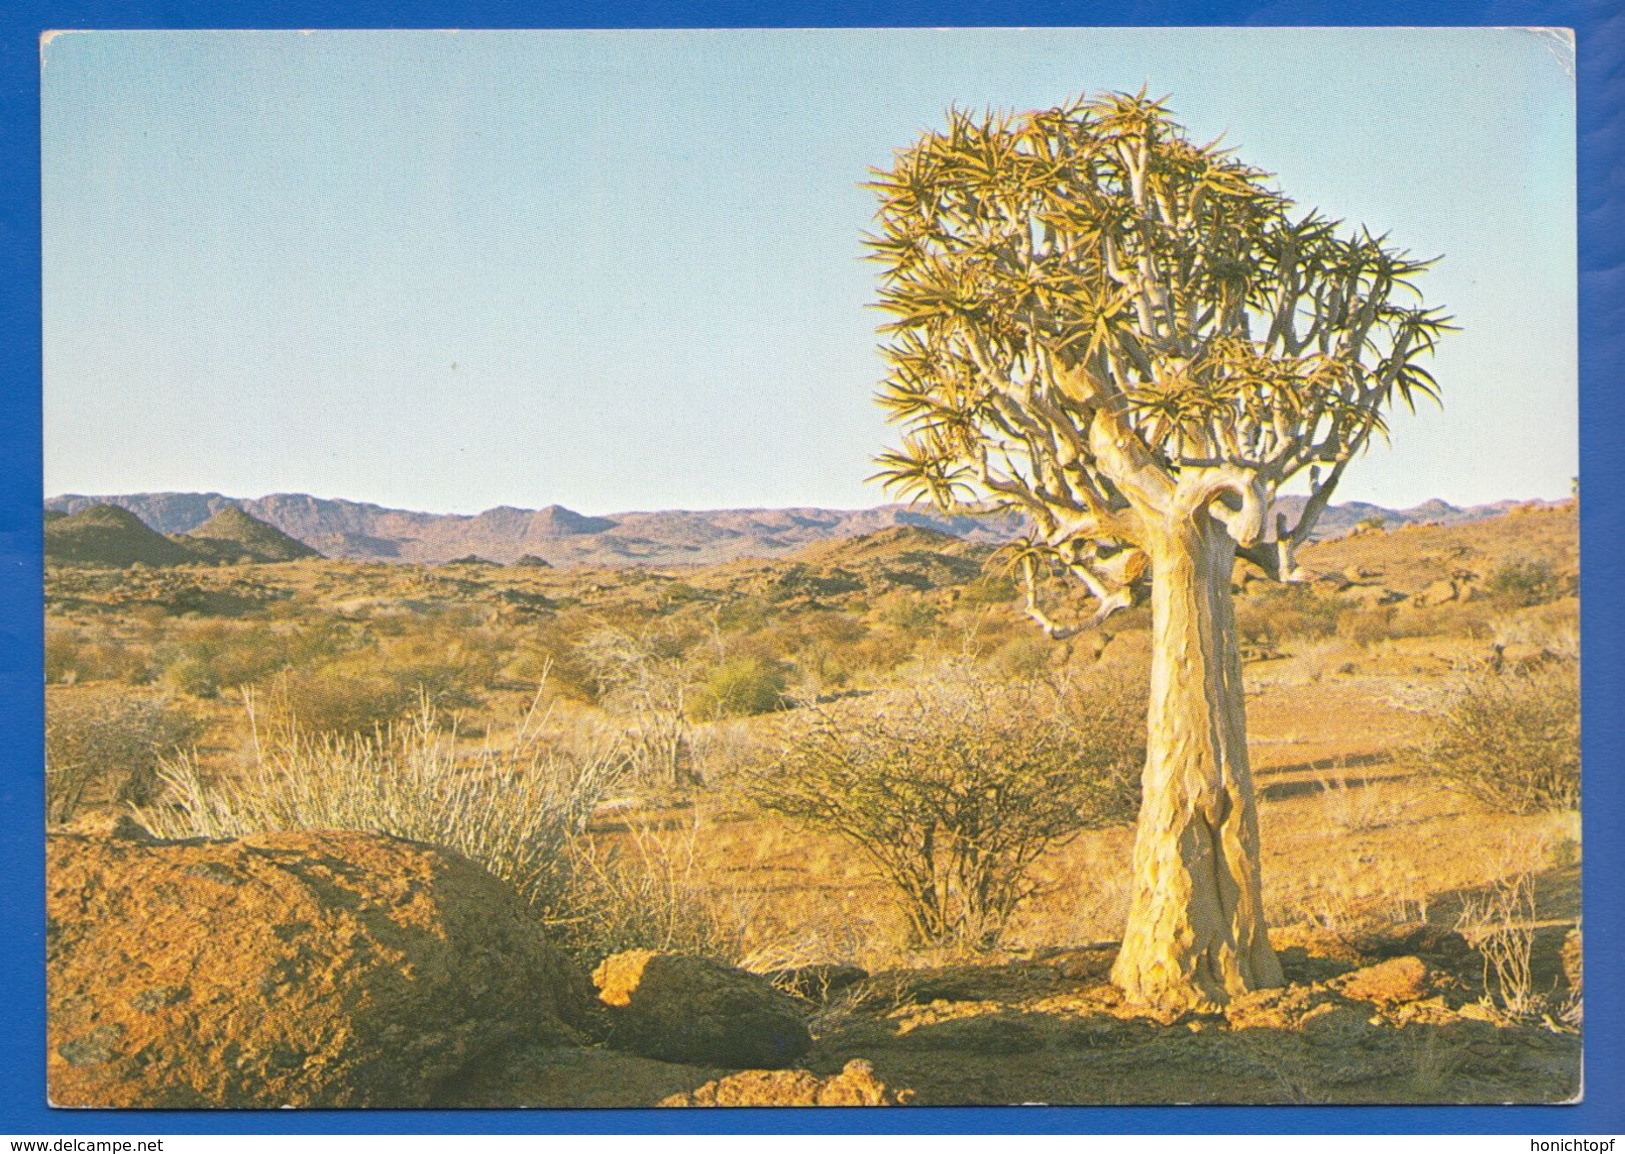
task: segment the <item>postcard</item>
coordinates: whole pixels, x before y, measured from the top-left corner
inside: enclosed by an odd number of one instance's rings
[[[59,31],[42,39],[47,1083],[56,1107],[605,1107],[1569,1103],[1583,1096],[1575,39],[1550,28],[992,28],[601,31]]]

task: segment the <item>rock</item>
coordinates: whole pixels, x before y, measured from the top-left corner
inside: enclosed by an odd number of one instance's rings
[[[1459,597],[1459,591],[1456,584],[1452,580],[1442,579],[1431,583],[1416,597],[1415,604],[1422,606],[1428,606],[1439,605],[1454,601]]]
[[[1345,592],[1345,596],[1353,600],[1362,607],[1375,608],[1394,604],[1406,598],[1404,594],[1379,585],[1352,585]]]
[[[672,1095],[660,1101],[659,1106],[877,1106],[901,1104],[913,1096],[909,1091],[893,1092],[874,1076],[873,1068],[867,1061],[856,1059],[848,1062],[840,1074],[823,1078],[805,1070],[747,1070],[703,1085],[691,1092]]]
[[[611,1008],[609,1045],[663,1061],[716,1065],[731,1068],[783,1068],[805,1053],[813,1043],[797,1001],[761,977],[707,958],[633,950],[607,958],[592,975],[602,1003]]]
[[[517,1042],[575,1040],[567,1022],[585,1008],[585,983],[549,945],[525,903],[505,884],[459,856],[380,834],[324,832],[262,835],[233,841],[109,839],[58,832],[47,837],[48,1083],[53,1105],[83,1107],[415,1107],[429,1104],[440,1087],[481,1057]]]
[[[823,1002],[841,991],[866,980],[869,976],[867,971],[855,965],[838,964],[817,964],[772,971],[764,975],[776,988],[809,1001]]]
[[[1321,986],[1288,985],[1284,987],[1264,989],[1235,996],[1225,1008],[1225,1017],[1231,1029],[1259,1029],[1294,1030],[1308,1016],[1335,1002],[1334,995]]]
[[[1351,972],[1329,984],[1350,999],[1388,1005],[1420,1000],[1428,995],[1434,983],[1426,965],[1415,956],[1394,958]]]

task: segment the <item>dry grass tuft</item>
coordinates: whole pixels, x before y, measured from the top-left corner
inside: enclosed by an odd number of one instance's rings
[[[569,846],[603,795],[624,770],[624,758],[614,746],[572,758],[542,744],[534,706],[506,749],[486,745],[471,754],[459,752],[457,730],[443,731],[433,707],[425,701],[416,715],[373,736],[310,736],[292,726],[265,732],[252,720],[252,695],[248,695],[255,757],[242,779],[206,778],[195,755],[185,754],[160,762],[159,775],[168,788],[165,803],[138,807],[137,817],[149,829],[162,837],[227,837],[262,831],[332,829],[369,830],[431,843],[459,852],[508,882],[546,914],[559,908],[570,894]]]

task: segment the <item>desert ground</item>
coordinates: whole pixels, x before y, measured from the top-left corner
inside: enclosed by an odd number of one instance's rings
[[[48,819],[52,835],[50,960],[52,1098],[70,1104],[558,1106],[1273,1102],[1563,1102],[1579,1094],[1581,1042],[1577,515],[1573,502],[1449,526],[1371,524],[1303,548],[1304,585],[1235,578],[1270,935],[1289,982],[1208,1013],[1168,1016],[1125,1003],[1106,978],[1126,909],[1149,617],[1133,608],[1060,643],[1034,630],[989,546],[908,527],[811,545],[772,561],[596,568],[461,561],[432,565],[255,558],[257,528],[237,524],[243,545],[113,565],[86,547],[47,568]],[[817,737],[905,754],[918,726],[965,724],[965,704],[1032,763],[1081,751],[1090,788],[1025,786],[994,744],[987,756],[1030,835],[1005,858],[1004,898],[977,906],[951,876],[935,877],[936,921],[923,916],[884,850],[934,820],[946,846],[954,819],[920,817],[892,785],[818,774]],[[546,999],[492,976],[476,1010],[489,1030],[436,1025],[435,980],[458,998],[457,960],[419,961],[402,912],[421,900],[429,938],[456,943],[488,919],[548,982]],[[612,996],[623,958],[711,959],[673,982],[668,1015],[718,1043],[686,1052]],[[264,1040],[299,1036],[304,993],[325,988],[358,1018],[319,1020],[332,1052],[296,1054]],[[243,981],[212,980],[185,927],[205,909],[235,946]],[[784,1060],[761,1061],[727,1007],[748,1004],[801,1039]],[[410,1036],[410,1075],[381,1082],[359,1037],[381,1054]],[[333,829],[403,837],[431,858],[363,842],[316,843]],[[366,975],[414,964],[420,1004]],[[307,879],[303,891],[269,880],[272,864]],[[1035,752],[1020,742],[1039,729],[1064,735]],[[1087,613],[1059,592],[1054,615]],[[243,899],[215,906],[216,882]]]

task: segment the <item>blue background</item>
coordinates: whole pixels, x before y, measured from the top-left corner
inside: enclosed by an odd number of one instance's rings
[[[1619,366],[1625,365],[1625,231],[1621,115],[1625,105],[1625,20],[1614,3],[1292,2],[1035,3],[1024,0],[942,0],[884,5],[853,0],[671,3],[654,0],[525,3],[520,0],[379,2],[79,3],[9,1],[0,17],[0,381],[0,782],[0,1131],[14,1134],[619,1131],[648,1133],[712,1131],[1037,1132],[1435,1132],[1573,1134],[1625,1131],[1620,834],[1622,782],[1620,687],[1625,600],[1613,579],[1621,560],[1625,507]],[[887,1111],[159,1112],[51,1111],[44,1102],[43,655],[40,411],[39,120],[38,35],[48,28],[945,26],[954,25],[1530,25],[1574,27],[1578,38],[1581,434],[1584,679],[1584,913],[1587,969],[1585,1102],[1569,1107],[1406,1107],[974,1108]]]

